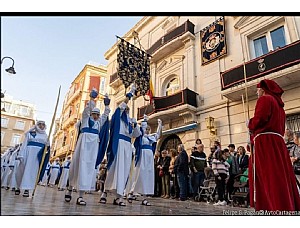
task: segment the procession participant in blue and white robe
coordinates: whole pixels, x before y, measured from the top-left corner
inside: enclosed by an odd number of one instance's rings
[[[68,179],[69,179],[69,171],[71,163],[71,156],[68,156],[66,160],[65,160],[63,164],[63,168],[62,172],[58,186],[59,187],[59,191],[63,191],[66,188]]]
[[[105,110],[100,119],[100,110],[95,107],[95,102],[92,100],[88,103],[84,110],[82,114],[81,126],[80,127],[81,131],[77,142],[69,172],[69,186],[66,192],[65,197],[65,202],[70,202],[72,198],[71,196],[72,192],[72,187],[75,187],[79,192],[79,196],[77,199],[76,204],[81,205],[86,205],[86,203],[83,199],[84,192],[91,190],[91,186],[94,181],[93,175],[95,170],[95,166],[99,150],[99,134],[102,126],[108,124],[108,116],[110,111],[109,106],[110,100],[108,97],[104,98]],[[90,95],[92,99],[97,97],[98,93],[93,90]]]
[[[106,204],[107,190],[112,190],[115,195],[113,202],[114,205],[125,206],[127,205],[123,202],[123,194],[129,174],[132,157],[132,148],[131,139],[137,137],[141,134],[140,130],[135,119],[129,117],[129,108],[127,104],[130,99],[133,95],[135,91],[135,87],[133,84],[130,92],[126,94],[126,98],[124,102],[122,102],[113,115],[111,121],[110,135],[110,139],[107,151],[108,164],[107,166],[108,170],[104,188],[105,190],[102,194],[99,202]]]
[[[49,161],[46,166],[44,174],[42,179],[40,183],[42,187],[43,186],[47,186],[50,173],[50,172],[52,165],[50,162],[51,161]]]
[[[51,167],[50,176],[49,185],[52,189],[53,188],[58,177],[60,173],[60,167],[61,169],[60,163],[60,159],[58,158],[56,158]]]
[[[9,169],[10,158],[14,150],[14,147],[8,149],[4,156],[5,156],[3,160],[3,173],[1,173],[1,186],[2,188],[6,188],[7,191],[9,189],[8,184],[8,178],[11,171],[10,167]]]
[[[19,167],[17,171],[17,188],[15,192],[16,196],[20,194],[20,189],[24,190],[23,197],[29,197],[29,190],[34,190],[36,181],[44,151],[46,145],[48,147],[47,150],[48,151],[45,156],[44,162],[42,165],[42,169],[39,178],[40,179],[44,173],[45,167],[48,162],[50,153],[49,152],[50,147],[49,144],[48,137],[45,130],[46,126],[44,121],[37,121],[37,124],[35,126],[25,133],[25,138],[20,149],[19,156],[16,158],[20,160]]]
[[[13,171],[14,165],[15,156],[13,156],[15,150],[17,149],[18,145],[18,144],[14,147],[13,147],[10,149],[8,154],[4,166],[5,164],[6,168],[3,177],[2,186],[5,187],[6,190],[8,190],[10,186],[10,183]]]
[[[11,176],[9,177],[8,178],[8,187],[11,187],[12,191],[15,191],[16,185],[17,187],[16,180],[16,171],[18,168],[19,160],[16,159],[19,153],[19,152],[21,145],[22,144],[17,144],[15,147],[15,149],[12,154],[10,158],[9,169],[10,167],[11,173],[9,175]]]
[[[145,196],[150,195],[154,195],[154,185],[155,181],[154,179],[155,175],[154,164],[154,152],[155,154],[157,140],[161,137],[162,131],[162,121],[158,118],[158,124],[157,131],[154,135],[150,135],[150,131],[151,131],[150,127],[147,123],[148,118],[145,114],[144,119],[141,123],[141,130],[143,134],[135,140],[134,145],[136,149],[135,164],[133,183],[131,190],[131,193],[136,192],[140,194]],[[149,206],[151,205],[145,197],[142,201],[142,205]],[[129,194],[127,201],[132,204],[132,194]]]
[[[9,149],[8,149],[2,154],[1,155],[1,187],[2,185],[2,181],[4,173],[6,168],[6,164],[5,161],[9,151]]]
[[[96,165],[93,175],[93,180],[91,184],[91,187],[89,191],[86,191],[86,194],[92,194],[92,191],[95,191],[96,189],[97,175],[99,168],[100,165],[98,165],[97,167]]]

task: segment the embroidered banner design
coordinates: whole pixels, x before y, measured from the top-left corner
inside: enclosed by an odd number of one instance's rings
[[[148,91],[150,86],[149,82],[150,78],[150,55],[133,45],[121,38],[120,39],[119,45],[118,43],[119,52],[117,56],[118,70],[118,76],[122,81],[126,90],[134,81],[136,86],[137,90],[140,94],[144,96]]]
[[[227,53],[227,49],[225,39],[225,30],[224,17],[221,17],[216,21],[212,24],[208,26],[200,31],[201,42],[202,52],[202,65],[206,64],[223,56]]]

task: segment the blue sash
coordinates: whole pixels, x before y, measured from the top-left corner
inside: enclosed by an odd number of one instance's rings
[[[142,145],[141,149],[148,149],[152,151],[153,147],[150,145]]]
[[[86,127],[81,129],[81,133],[89,133],[98,134],[99,133],[97,129],[95,129]]]
[[[31,146],[44,147],[45,145],[45,144],[37,142],[31,141],[30,140],[27,144],[27,146]]]
[[[131,143],[131,138],[122,134],[119,134],[119,139],[122,139],[126,141]]]

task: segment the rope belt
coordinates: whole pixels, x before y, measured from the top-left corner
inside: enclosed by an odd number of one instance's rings
[[[64,166],[66,167],[62,167],[65,169],[69,169],[71,167]]]
[[[60,169],[60,167],[58,167],[54,166],[56,167],[52,167],[52,169]]]
[[[284,138],[281,134],[274,132],[262,132],[264,133],[260,133],[255,136],[253,140],[255,141],[255,139],[261,135],[276,135],[282,138],[283,140]]]

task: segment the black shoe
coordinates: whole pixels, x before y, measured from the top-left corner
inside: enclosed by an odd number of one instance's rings
[[[65,202],[70,202],[72,198],[71,194],[72,192],[72,190],[68,190],[67,188],[65,196]]]
[[[84,201],[82,197],[78,197],[76,203],[77,205],[81,205],[86,206],[86,202]]]
[[[23,197],[29,197],[29,190],[25,190],[23,194]]]
[[[113,202],[113,205],[125,206],[127,205],[123,202],[121,202],[119,198],[115,198]]]
[[[15,195],[20,195],[20,189],[16,189],[15,191]]]

